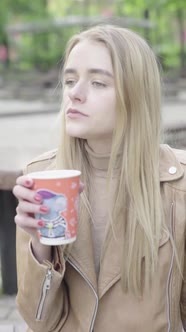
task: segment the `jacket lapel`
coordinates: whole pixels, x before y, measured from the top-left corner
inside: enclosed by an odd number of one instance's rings
[[[78,225],[78,229],[77,238],[72,247],[68,256],[69,258],[72,262],[77,268],[84,277],[89,280],[89,281],[97,292],[97,281],[95,269],[93,250],[91,231],[90,224],[90,220],[85,220],[87,221],[81,221]]]
[[[100,270],[98,280],[98,295],[100,299],[107,291],[110,288],[121,278],[121,255],[122,249],[121,245],[122,241],[122,232],[119,223],[116,223],[113,230],[112,229],[109,224],[108,226],[108,230],[107,237],[108,235],[107,247],[104,247],[102,253],[100,263]]]

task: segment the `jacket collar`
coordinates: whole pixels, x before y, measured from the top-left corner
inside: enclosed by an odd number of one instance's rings
[[[186,154],[183,155],[183,151],[181,150],[173,149],[167,145],[165,144],[161,144],[160,147],[160,159],[159,170],[160,182],[173,181],[179,179],[183,176],[184,172],[183,167],[182,169],[181,163],[182,163],[186,164]],[[46,168],[52,169],[56,169],[56,158],[57,150],[52,150],[48,156],[47,154],[47,158],[50,162],[49,161],[49,166]],[[46,155],[42,155],[42,161],[44,156]]]
[[[96,291],[97,293],[97,278],[95,268],[94,259],[93,248],[91,230],[90,223],[89,219],[85,220],[79,220],[78,225],[78,229],[77,236],[76,240],[70,248],[69,253],[67,250],[66,254],[67,258],[68,261],[73,263],[76,267],[79,272],[85,280],[87,279],[91,284]]]
[[[184,171],[179,161],[171,148],[167,145],[160,145],[160,163],[159,168],[160,182],[166,182],[173,181],[179,179],[183,176],[184,172]]]

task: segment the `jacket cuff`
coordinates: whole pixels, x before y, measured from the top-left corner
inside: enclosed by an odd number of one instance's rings
[[[56,246],[52,247],[52,261],[45,260],[43,263],[39,263],[36,258],[33,252],[32,248],[32,244],[31,239],[29,243],[29,247],[28,249],[30,258],[33,262],[34,263],[41,267],[42,265],[46,270],[46,267],[50,267],[55,271],[61,273],[59,274],[64,274],[65,264],[65,262],[64,257],[61,262],[59,251],[59,248]]]

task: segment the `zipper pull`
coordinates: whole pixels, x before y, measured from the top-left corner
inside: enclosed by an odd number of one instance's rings
[[[48,269],[45,279],[45,286],[47,290],[50,289],[51,280],[52,276],[52,272],[51,269]]]

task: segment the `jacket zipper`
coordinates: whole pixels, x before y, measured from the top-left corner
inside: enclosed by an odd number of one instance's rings
[[[98,305],[99,301],[98,296],[94,288],[90,282],[85,276],[78,268],[76,265],[74,265],[70,259],[66,257],[66,261],[68,261],[71,266],[78,272],[90,287],[92,290],[96,298],[96,303],[93,316],[92,319],[89,332],[93,332],[93,329],[97,313],[98,309]]]
[[[172,248],[172,253],[170,266],[168,275],[167,284],[167,309],[168,325],[168,332],[172,331],[171,330],[170,315],[170,283],[173,266],[174,256],[174,248]],[[170,222],[170,229],[172,237],[173,240],[173,215],[174,203],[171,204]]]
[[[36,320],[41,320],[41,318],[43,310],[44,305],[48,290],[50,289],[52,274],[51,268],[49,268],[46,273],[45,278],[42,289],[42,293],[38,308],[36,318]]]

